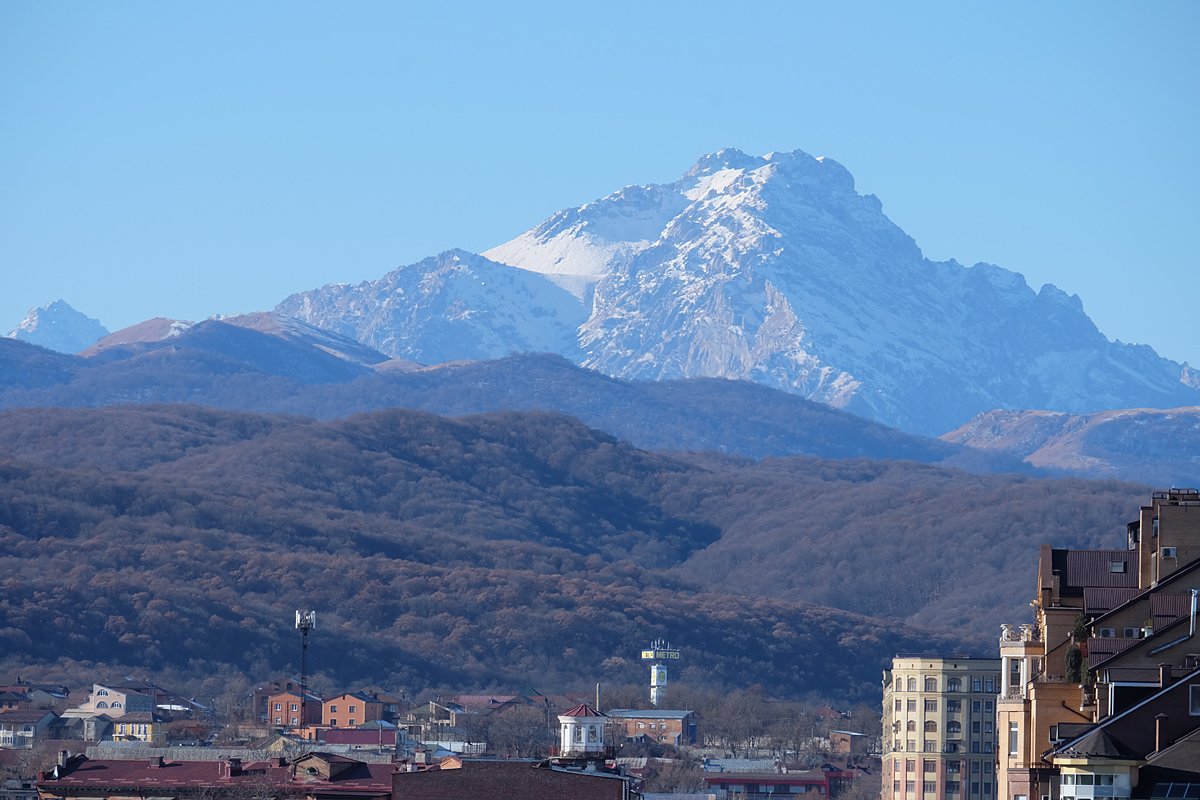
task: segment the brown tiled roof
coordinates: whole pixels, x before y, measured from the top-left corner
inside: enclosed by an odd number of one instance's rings
[[[1099,615],[1111,610],[1127,602],[1139,594],[1139,590],[1135,587],[1085,587],[1083,595],[1084,599],[1084,609],[1090,615]]]
[[[1190,594],[1162,593],[1157,593],[1150,596],[1151,614],[1156,628],[1186,616],[1190,616]]]
[[[40,722],[48,716],[53,717],[58,717],[52,711],[41,709],[10,709],[0,711],[0,724],[6,723],[13,724],[31,724]]]
[[[585,703],[583,703],[561,713],[560,716],[575,717],[604,717],[605,715]]]
[[[1062,575],[1061,588],[1063,592],[1070,590],[1078,592],[1087,587],[1137,588],[1138,580],[1136,565],[1133,553],[1127,550],[1068,550],[1066,556],[1066,573]],[[1117,561],[1124,563],[1124,572],[1112,572],[1110,564]]]
[[[541,764],[524,761],[476,761],[464,760],[459,768],[395,774],[395,800],[493,800],[497,798],[520,798],[524,800],[620,800],[624,795],[624,779],[611,775],[553,769]]]

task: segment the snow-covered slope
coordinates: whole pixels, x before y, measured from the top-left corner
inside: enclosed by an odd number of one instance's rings
[[[1200,393],[1182,365],[1158,357],[1151,349],[1110,342],[1091,323],[1078,299],[1048,284],[1035,293],[1019,274],[991,265],[928,261],[909,237],[885,216],[878,198],[857,193],[851,174],[837,162],[797,152],[757,157],[727,149],[703,158],[672,184],[634,187],[556,215],[513,240],[486,251],[487,259],[455,251],[356,287],[329,287],[289,298],[277,309],[351,336],[389,354],[424,362],[486,357],[519,350],[551,350],[615,376],[652,379],[707,376],[753,380],[862,414],[908,431],[935,435],[954,428],[981,411],[996,408],[1043,408],[1077,412],[1134,406],[1167,407],[1200,403]]]
[[[395,270],[380,279],[355,285],[339,284],[291,296],[278,305],[277,311],[357,340],[387,354],[423,363],[496,358],[519,352],[553,352],[577,359],[576,334],[587,313],[578,299],[540,274],[499,264],[474,254],[453,250]]]
[[[38,308],[31,309],[21,323],[6,336],[65,353],[78,353],[108,334],[108,330],[97,320],[86,316],[60,299]]]

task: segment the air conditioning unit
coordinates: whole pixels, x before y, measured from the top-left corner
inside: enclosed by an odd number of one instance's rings
[[[1099,628],[1099,634],[1100,638],[1115,638],[1115,629],[1111,628]]]

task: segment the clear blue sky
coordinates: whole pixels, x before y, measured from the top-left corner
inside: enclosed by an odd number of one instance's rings
[[[192,319],[271,307],[289,293],[335,281],[360,281],[451,247],[479,251],[506,240],[549,215],[631,184],[673,180],[701,154],[729,145],[753,153],[798,149],[841,161],[932,258],[992,262],[1080,295],[1094,320],[1109,337],[1150,344],[1166,356],[1200,365],[1196,290],[1200,228],[1200,2],[626,3],[201,2],[69,2],[6,0],[0,6],[0,326],[10,329],[30,307],[61,297],[114,330],[153,316]]]

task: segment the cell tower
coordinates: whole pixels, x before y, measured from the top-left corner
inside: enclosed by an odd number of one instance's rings
[[[302,642],[301,674],[300,685],[301,702],[300,707],[300,720],[301,726],[307,725],[306,709],[308,694],[307,688],[308,668],[308,641],[309,633],[315,629],[315,610],[304,611],[296,610],[295,615],[295,628],[301,632]]]
[[[667,682],[667,670],[662,661],[678,661],[680,657],[680,652],[663,639],[653,640],[648,648],[641,651],[641,660],[652,662],[650,668],[650,703],[657,707],[665,698]]]

